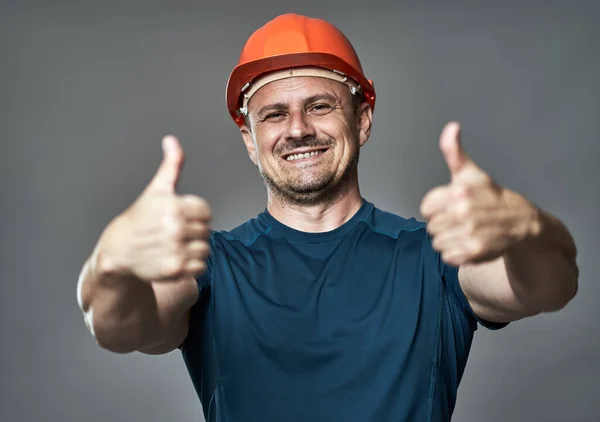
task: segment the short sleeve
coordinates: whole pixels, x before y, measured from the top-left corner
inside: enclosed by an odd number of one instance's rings
[[[201,274],[195,277],[199,292],[198,299],[194,305],[190,308],[190,317],[188,333],[182,344],[178,347],[186,356],[190,343],[195,344],[202,341],[204,328],[205,312],[209,302],[211,285],[214,255],[213,242],[213,233],[211,233],[210,244],[211,242],[211,251],[206,260],[206,270]]]
[[[497,330],[506,327],[509,323],[499,323],[487,321],[477,316],[473,310],[460,284],[458,274],[459,267],[450,265],[444,262],[439,252],[435,251],[431,245],[431,237],[427,235],[428,241],[428,245],[435,257],[435,262],[437,263],[439,272],[442,280],[446,287],[450,300],[454,301],[454,302],[468,318],[475,321],[484,327],[491,330]]]

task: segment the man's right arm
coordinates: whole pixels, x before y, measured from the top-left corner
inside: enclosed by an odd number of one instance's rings
[[[150,354],[166,353],[180,346],[188,332],[190,310],[200,296],[195,277],[206,271],[206,261],[210,253],[209,241],[211,212],[208,203],[196,195],[177,195],[175,188],[181,172],[184,155],[177,139],[169,136],[163,139],[164,158],[157,172],[146,188],[132,205],[108,224],[83,267],[78,280],[77,298],[88,328],[102,348],[118,353],[140,352]]]

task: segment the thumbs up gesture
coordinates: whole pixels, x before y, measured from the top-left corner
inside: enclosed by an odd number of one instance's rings
[[[433,189],[424,196],[420,207],[421,213],[427,221],[427,229],[432,238],[432,245],[435,250],[439,251],[444,261],[455,266],[467,263],[477,263],[492,260],[499,257],[509,248],[527,237],[535,220],[536,208],[521,196],[496,184],[489,175],[476,164],[463,149],[460,140],[460,126],[453,122],[446,125],[442,132],[439,145],[450,173],[450,183]]]
[[[102,252],[108,255],[109,265],[117,273],[128,273],[142,280],[151,281],[163,281],[176,280],[188,275],[192,276],[202,273],[206,267],[205,261],[210,251],[208,243],[210,231],[208,224],[211,218],[211,212],[206,200],[194,195],[181,195],[176,193],[176,186],[182,170],[184,159],[184,154],[178,140],[170,135],[162,139],[163,159],[158,170],[145,189],[132,205],[108,226],[100,241],[103,245]]]

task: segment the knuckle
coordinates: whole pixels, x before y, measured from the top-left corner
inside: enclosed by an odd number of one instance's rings
[[[201,257],[205,258],[210,255],[211,251],[210,245],[206,242],[203,242],[200,244],[199,253]]]
[[[183,270],[185,266],[185,260],[183,256],[176,254],[171,256],[165,261],[164,266],[164,271],[166,276],[175,276],[180,275]]]
[[[203,214],[202,215],[203,218],[210,219],[212,216],[211,210],[210,206],[208,202],[205,198],[199,196],[195,196],[194,199],[198,209],[199,214]]]
[[[428,234],[430,234],[432,237],[435,233],[435,228],[434,224],[430,221],[426,223],[425,228]]]
[[[474,209],[475,204],[472,198],[467,198],[463,201],[464,203],[466,205],[464,205],[467,211],[467,212],[471,213]]]
[[[478,238],[474,238],[476,239],[472,239],[470,246],[470,250],[473,255],[478,256],[482,254],[485,250],[485,244],[483,240]]]
[[[471,192],[471,190],[469,186],[465,184],[458,184],[453,187],[453,195],[457,198],[465,198],[470,196]]]
[[[456,213],[457,217],[463,220],[467,219],[469,216],[472,208],[471,203],[470,201],[466,200],[462,200],[457,203],[456,208]]]
[[[450,252],[442,252],[441,255],[443,261],[451,265],[456,265],[457,263],[456,255]]]
[[[188,272],[196,274],[200,274],[204,272],[207,268],[206,263],[202,260],[194,260],[189,263],[187,270]]]
[[[193,214],[189,215],[202,220],[208,220],[212,219],[212,213],[209,205],[207,200],[199,196],[195,195],[188,194],[181,198],[181,204],[187,208],[189,214]]]
[[[181,219],[177,218],[169,218],[166,223],[166,230],[170,238],[177,241],[181,239],[181,238],[185,236],[185,227]]]
[[[210,206],[207,200],[203,198],[199,197],[199,207],[201,210],[202,217],[207,220],[211,220],[212,218],[212,211]]]
[[[200,229],[199,237],[204,240],[209,240],[211,235],[211,232],[209,227],[205,225],[202,225],[202,226]]]
[[[477,223],[475,219],[469,218],[464,223],[467,234],[468,235],[474,235],[476,232],[478,227]]]
[[[195,241],[192,247],[193,256],[197,258],[206,258],[210,253],[210,247],[207,242],[203,241]]]
[[[204,241],[207,240],[207,235],[208,231],[205,225],[201,223],[197,223],[192,225],[189,227],[190,234],[190,238],[194,239],[195,240],[200,240]]]

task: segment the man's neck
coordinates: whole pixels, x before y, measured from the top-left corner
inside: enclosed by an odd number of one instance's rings
[[[352,218],[362,205],[363,199],[358,188],[351,190],[328,203],[318,204],[308,206],[293,204],[284,201],[275,195],[269,195],[267,210],[274,218],[283,224],[294,229],[305,232],[325,232],[333,230],[339,227]]]

